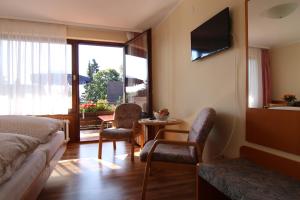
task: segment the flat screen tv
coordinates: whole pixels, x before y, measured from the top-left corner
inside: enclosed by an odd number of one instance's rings
[[[229,8],[226,8],[220,12],[216,15],[201,25],[191,32],[191,43],[192,61],[198,60],[216,53],[226,49],[230,48],[231,44],[231,35],[230,31],[231,23],[229,11]]]

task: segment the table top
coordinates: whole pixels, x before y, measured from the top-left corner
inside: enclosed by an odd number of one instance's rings
[[[156,120],[152,120],[148,118],[146,119],[142,119],[138,121],[140,124],[145,125],[150,125],[154,126],[159,125],[174,125],[183,123],[183,120],[177,119],[171,119],[173,118],[166,120],[160,120],[154,119]]]
[[[99,115],[98,118],[103,121],[105,122],[112,121],[114,120],[114,116],[112,115]]]

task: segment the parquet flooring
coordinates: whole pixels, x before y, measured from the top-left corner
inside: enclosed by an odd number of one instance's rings
[[[130,151],[130,146],[124,142],[117,142],[117,150],[113,153],[113,146],[111,142],[105,142],[103,145],[103,160],[97,160],[98,143],[86,144],[69,144],[67,150],[48,180],[39,197],[40,200],[47,200],[51,199],[60,200],[91,200],[95,199],[108,200],[137,200],[141,198],[142,184],[145,164],[140,161],[138,155],[140,150],[136,147],[136,155],[134,164],[131,162],[128,154]],[[194,174],[184,171],[180,172],[176,171],[153,171],[153,175],[149,179],[149,183],[147,193],[147,200],[165,200],[169,199],[176,200],[186,200],[195,198],[195,194],[194,190],[195,186]]]

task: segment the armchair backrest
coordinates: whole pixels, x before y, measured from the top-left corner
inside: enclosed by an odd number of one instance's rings
[[[137,122],[141,117],[142,110],[140,106],[136,104],[132,103],[125,103],[116,107],[114,115],[114,121],[116,128],[132,128],[133,124],[133,122]]]
[[[204,146],[206,140],[214,124],[216,116],[216,111],[212,108],[203,108],[197,116],[193,123],[190,131],[188,137],[188,141],[191,142],[195,142],[201,145],[202,146]],[[193,157],[196,157],[196,150],[194,147],[190,147],[190,151]],[[199,152],[197,153],[201,153],[203,152]]]

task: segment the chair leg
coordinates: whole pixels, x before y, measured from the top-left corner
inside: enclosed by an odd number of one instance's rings
[[[133,163],[134,159],[134,151],[135,141],[133,137],[131,140],[131,160]]]
[[[196,189],[195,187],[196,191],[195,190],[196,193],[195,195],[196,199],[197,200],[199,200],[199,178],[198,174],[199,170],[199,162],[196,166],[195,178],[196,180]]]
[[[142,200],[145,200],[146,198],[146,193],[148,181],[148,179],[150,171],[151,161],[148,162],[147,160],[144,176],[142,190]]]
[[[152,176],[153,175],[153,171],[151,167],[151,164],[149,164],[149,176]]]
[[[117,141],[113,140],[113,146],[114,152],[116,149],[116,142]]]
[[[144,146],[145,139],[144,134],[141,134],[141,141],[142,139],[141,146],[141,150]]]
[[[101,159],[102,157],[102,138],[103,137],[99,136],[99,140],[98,153],[98,159]]]

